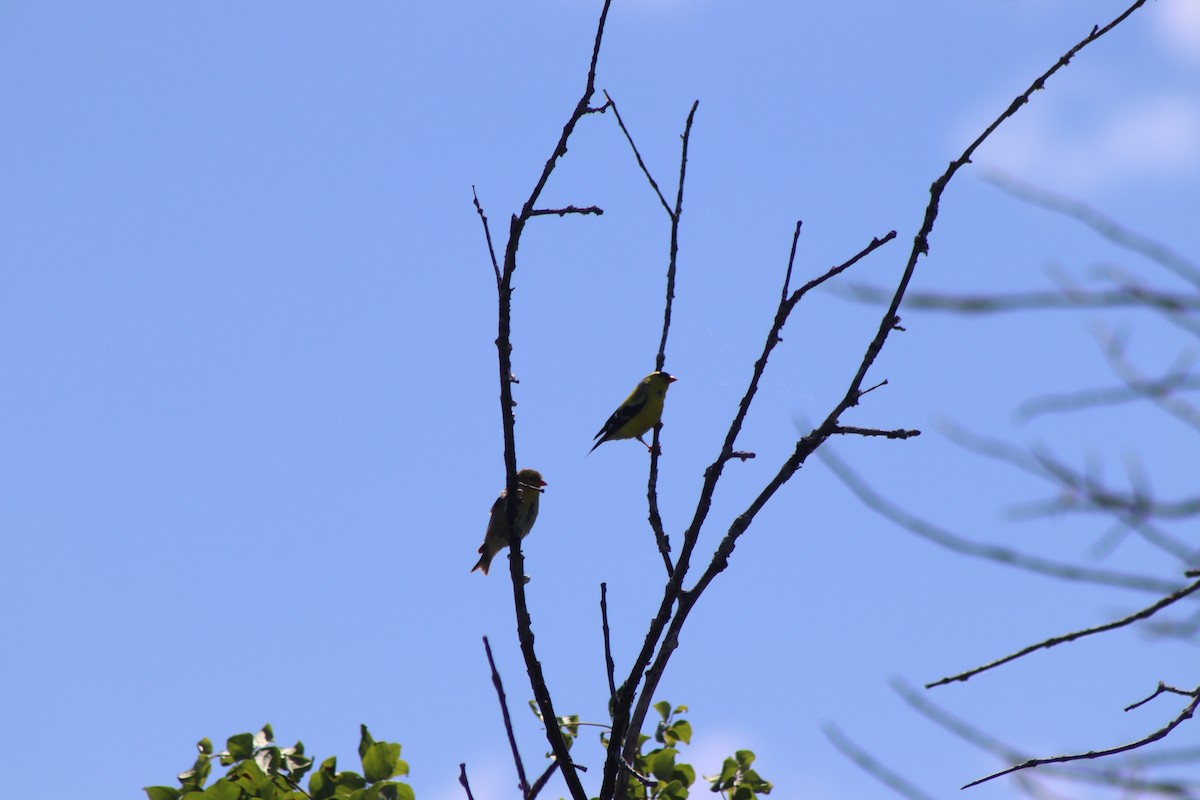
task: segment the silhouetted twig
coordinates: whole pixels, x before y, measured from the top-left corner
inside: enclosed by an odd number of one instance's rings
[[[517,267],[517,255],[525,226],[537,211],[537,204],[558,160],[567,153],[567,144],[577,124],[583,117],[601,109],[592,109],[588,104],[595,91],[595,77],[605,25],[612,0],[605,0],[597,26],[585,87],[535,185],[520,211],[511,217],[508,238],[498,282],[498,333],[496,337],[507,493],[504,511],[509,537],[509,562],[519,642],[535,701],[544,720],[558,719],[535,649],[535,639],[525,597],[524,562],[516,524],[520,496],[516,479],[517,463],[514,417],[511,318],[512,279]],[[560,729],[556,725],[546,724],[546,736],[556,759],[562,766],[562,773],[573,800],[589,800],[572,764],[568,748]]]
[[[458,781],[465,791],[468,800],[474,800],[473,794],[472,794],[467,776],[465,763],[460,763],[460,775]]]
[[[494,661],[488,638],[484,636],[483,641],[487,658],[491,672],[492,682],[497,694],[502,713],[503,721],[519,780],[519,784],[523,798],[530,798],[530,787],[527,780],[523,762],[519,752],[502,682]]]
[[[534,209],[529,212],[529,217],[555,215],[561,217],[568,214],[593,215],[601,215],[604,213],[602,209],[596,206],[580,207],[570,205],[562,208],[546,209]]]
[[[605,90],[606,106],[612,109],[620,129],[631,147],[637,163],[643,174],[647,179],[667,214],[672,218],[676,216],[645,163],[615,103],[607,90]]]
[[[867,437],[882,437],[892,439],[906,439],[921,435],[921,431],[914,429],[900,429],[888,430],[838,425],[830,432],[835,435],[855,435]]]
[[[1200,590],[1200,581],[1196,581],[1153,604],[1135,613],[1106,624],[1076,631],[1047,639],[1004,657],[967,671],[926,684],[927,689],[955,682],[966,681],[974,676],[1037,651],[1092,635],[1117,629],[1141,620],[1147,619],[1159,611]]]
[[[601,591],[600,606],[602,621],[602,632],[605,656],[606,671],[610,693],[610,706],[616,702],[615,666],[611,650],[610,630],[608,620],[606,596],[607,584],[603,581],[600,585]]]
[[[1156,760],[1153,755],[1140,755],[1136,763],[1126,763],[1120,768],[1103,768],[1096,764],[1084,769],[1082,765],[1067,767],[1050,766],[1045,771],[1047,775],[1083,783],[1113,787],[1139,797],[1151,794],[1163,795],[1178,800],[1196,797],[1192,789],[1197,783],[1178,779],[1166,778],[1152,779],[1130,774]],[[902,680],[893,679],[890,686],[907,704],[923,716],[961,739],[985,752],[1009,762],[1025,761],[1029,758],[1027,754],[987,734],[950,713]],[[1033,788],[1027,784],[1022,788]]]
[[[1098,759],[1134,750],[1163,739],[1181,724],[1191,718],[1200,702],[1200,686],[1196,689],[1179,693],[1192,697],[1190,701],[1177,716],[1161,728],[1142,738],[1123,745],[1103,750],[1044,758],[1031,759],[964,785],[964,789],[984,783],[998,777],[1022,770],[1044,765],[1068,763],[1081,760]]]

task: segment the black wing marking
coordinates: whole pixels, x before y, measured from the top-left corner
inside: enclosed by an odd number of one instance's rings
[[[634,393],[639,396],[630,398],[612,414],[594,438],[606,437],[616,432],[625,424],[644,409],[649,397],[649,392]]]

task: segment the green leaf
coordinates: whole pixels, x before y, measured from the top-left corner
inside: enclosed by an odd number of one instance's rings
[[[242,789],[238,786],[225,780],[220,780],[204,791],[203,796],[204,800],[237,800],[242,794]],[[258,796],[256,793],[250,796]]]
[[[666,701],[660,701],[652,705],[653,707],[659,713],[663,720],[666,720],[670,715],[671,705]]]
[[[376,742],[371,744],[362,758],[362,763],[365,777],[367,781],[372,783],[393,777],[396,772],[401,747],[398,743]]]
[[[253,735],[249,733],[242,733],[229,738],[226,744],[226,754],[235,761],[239,761],[250,757],[253,753]]]
[[[754,770],[747,770],[743,775],[742,782],[752,788],[756,793],[769,794],[773,787],[771,783],[762,779]]]
[[[263,747],[255,752],[254,759],[263,770],[268,773],[277,773],[282,763],[282,756],[278,747]]]
[[[696,776],[694,768],[690,765],[686,764],[677,764],[673,778],[682,782],[685,786],[690,787],[695,783]]]
[[[730,787],[736,779],[738,768],[737,762],[732,757],[727,757],[723,763],[721,772],[715,783],[714,790],[724,789]]]
[[[146,793],[148,800],[180,800],[181,792],[173,787],[159,786],[152,786],[150,787],[144,787],[143,791]]]
[[[226,781],[237,784],[249,793],[254,794],[262,784],[271,782],[269,777],[253,759],[248,759],[241,762],[224,777]]]
[[[673,744],[677,741],[682,741],[686,744],[690,744],[693,731],[691,725],[685,720],[679,720],[673,724],[667,729],[666,734],[669,740],[668,743]]]
[[[415,794],[410,786],[403,783],[391,781],[385,781],[372,785],[365,794],[365,800],[415,800]]]
[[[374,740],[370,734],[366,725],[362,724],[360,727],[360,742],[358,748],[358,754],[361,760],[367,751],[374,742]]]
[[[312,768],[314,762],[311,758],[302,755],[296,752],[288,753],[285,751],[283,768],[291,773],[292,779],[298,782],[303,779],[304,775]]]
[[[213,751],[213,746],[211,740],[206,737],[200,740],[197,744],[197,748],[200,753],[204,755],[212,755]]]
[[[366,786],[366,782],[363,777],[357,773],[349,771],[336,774],[336,782],[339,790],[357,790]]]
[[[270,744],[274,741],[274,736],[272,726],[268,723],[263,726],[254,738],[254,747],[259,748],[264,747]]]
[[[655,797],[659,800],[686,800],[689,793],[687,787],[678,781],[673,780],[667,783],[658,785],[655,789]]]
[[[208,755],[200,754],[191,769],[179,774],[177,778],[181,784],[182,791],[203,789],[211,772],[211,761]]]
[[[336,773],[336,757],[331,757],[324,760],[317,771],[312,774],[309,781],[309,793],[314,800],[326,800],[332,796],[337,787],[335,779]]]
[[[558,718],[558,722],[560,729],[564,734],[573,738],[578,735],[579,721],[579,715],[572,715],[562,716]]]
[[[648,771],[661,781],[670,781],[674,775],[675,769],[675,758],[677,751],[671,748],[664,748],[652,752],[646,756],[646,764]]]
[[[734,753],[739,766],[743,770],[748,768],[755,760],[756,756],[752,751],[746,750],[739,750]]]

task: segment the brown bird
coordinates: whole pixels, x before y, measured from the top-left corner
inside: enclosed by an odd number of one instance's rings
[[[528,535],[536,520],[539,508],[539,500],[542,488],[547,485],[539,472],[533,469],[526,468],[517,471],[519,506],[516,519],[516,527],[522,539]],[[503,490],[491,508],[489,520],[484,540],[479,549],[480,558],[471,571],[480,570],[487,576],[491,560],[508,545],[504,508],[507,490]]]

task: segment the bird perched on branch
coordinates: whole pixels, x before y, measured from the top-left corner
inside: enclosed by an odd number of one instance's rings
[[[516,528],[522,540],[530,531],[538,515],[540,494],[546,483],[539,472],[533,469],[526,468],[517,471],[519,505],[516,518]],[[482,570],[483,574],[487,575],[492,558],[509,544],[504,510],[507,490],[502,491],[490,510],[490,516],[483,543],[479,548],[480,558],[471,571]]]
[[[647,376],[637,385],[629,396],[614,412],[595,436],[596,441],[589,453],[593,452],[599,445],[611,440],[635,438],[649,449],[642,436],[661,421],[666,390],[672,382],[676,382],[676,378],[664,372],[654,372]]]

